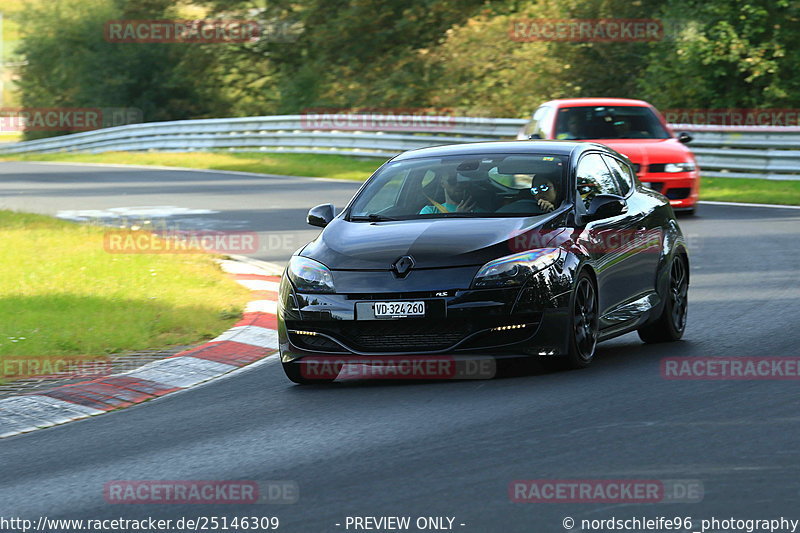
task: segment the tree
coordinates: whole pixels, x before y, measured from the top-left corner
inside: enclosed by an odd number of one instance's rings
[[[109,20],[130,19],[169,19],[176,17],[173,0],[62,0],[58,2],[41,1],[30,5],[22,14],[21,26],[23,30],[20,51],[26,61],[20,72],[21,103],[25,108],[95,108],[120,107],[140,110],[145,121],[153,121],[216,116],[225,112],[227,105],[221,94],[217,80],[212,78],[215,62],[208,45],[157,43],[113,43],[105,41],[104,26]],[[65,132],[26,132],[27,139]]]
[[[270,72],[269,96],[278,98],[277,112],[296,113],[308,108],[329,107],[353,108],[364,107],[407,107],[424,106],[429,96],[429,82],[425,51],[437,43],[448,28],[465,20],[483,5],[484,0],[410,0],[403,2],[392,0],[277,0],[268,2],[257,0],[209,0],[206,4],[216,13],[253,13],[266,25],[276,20],[296,23],[300,30],[292,42],[272,42],[269,38],[239,47],[237,63],[243,68],[241,76],[248,72]]]
[[[639,82],[643,94],[657,105],[664,107],[701,108],[760,108],[797,106],[800,99],[800,5],[786,0],[750,0],[740,3],[731,3],[723,0],[701,1],[671,0],[664,9],[664,16],[678,22],[674,39],[653,48],[648,58],[648,66]],[[685,17],[685,13],[691,13],[691,20]]]
[[[511,25],[522,20],[623,18],[634,19],[650,19],[659,5],[653,0],[641,0],[633,3],[620,0],[574,0],[558,1],[545,0],[537,2],[528,1],[509,4],[506,12],[486,12],[448,31],[444,41],[430,53],[431,67],[440,71],[434,91],[434,100],[441,105],[468,109],[469,113],[519,117],[526,116],[540,103],[553,98],[596,96],[619,97],[639,97],[638,75],[646,66],[648,44],[641,42],[594,42],[548,41],[519,42],[511,38]]]

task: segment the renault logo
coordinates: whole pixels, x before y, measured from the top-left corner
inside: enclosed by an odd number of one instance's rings
[[[413,258],[410,256],[402,256],[393,263],[392,267],[394,271],[396,276],[402,278],[406,277],[413,267],[415,263]]]

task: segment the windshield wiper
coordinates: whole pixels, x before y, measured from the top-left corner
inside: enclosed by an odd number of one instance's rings
[[[350,216],[349,219],[351,221],[368,221],[372,222],[387,221],[393,221],[397,219],[378,214],[369,214],[367,215]]]

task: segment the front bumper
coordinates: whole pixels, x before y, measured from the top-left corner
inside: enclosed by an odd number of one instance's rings
[[[664,195],[668,198],[673,209],[691,209],[695,207],[699,196],[699,184],[700,180],[698,171],[675,173],[666,173],[644,172],[639,174],[640,181]]]
[[[281,282],[278,322],[281,361],[287,363],[310,357],[330,356],[334,357],[351,356],[368,359],[377,357],[408,356],[457,355],[467,357],[526,357],[532,355],[557,355],[565,353],[571,277],[554,266],[538,273],[522,288],[488,289],[462,289],[445,282],[441,270],[432,275],[442,286],[433,287],[427,283],[425,271],[415,272],[414,288],[407,283],[404,290],[386,292],[384,283],[372,284],[384,288],[380,293],[363,291],[337,294],[299,294],[285,276]],[[376,320],[368,310],[373,301],[426,301],[425,317]],[[362,272],[359,277],[361,290],[370,287],[370,278],[385,280],[384,273]]]

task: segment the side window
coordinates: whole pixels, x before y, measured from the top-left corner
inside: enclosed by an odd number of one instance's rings
[[[578,194],[583,200],[585,207],[588,208],[593,198],[599,194],[610,194],[621,195],[621,192],[613,175],[599,154],[588,154],[581,159],[578,165],[577,174],[577,182]]]
[[[547,139],[547,131],[545,131],[549,123],[549,119],[552,111],[549,107],[540,107],[534,114],[531,121],[525,126],[525,136],[528,138],[535,134],[541,139]]]
[[[550,130],[549,132],[552,117],[553,115],[553,109],[545,106],[543,115],[540,119],[537,125],[537,129],[536,133],[543,139],[549,139]]]
[[[633,187],[634,180],[629,167],[613,157],[607,156],[602,156],[610,169],[616,181],[622,196],[626,196]]]

